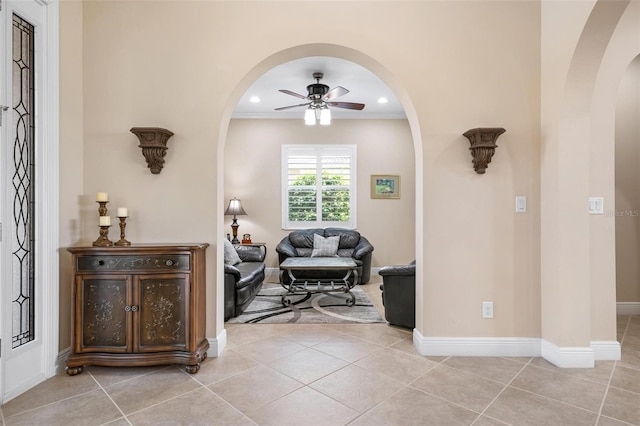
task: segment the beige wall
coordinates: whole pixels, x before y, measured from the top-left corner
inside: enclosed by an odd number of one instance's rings
[[[290,232],[282,229],[281,178],[281,145],[286,144],[355,144],[357,152],[357,230],[371,242],[374,247],[372,262],[373,267],[406,263],[415,258],[415,161],[412,136],[406,120],[333,120],[330,126],[305,126],[302,120],[232,120],[228,133],[225,155],[225,208],[230,198],[239,197],[248,214],[238,218],[240,238],[243,233],[250,233],[253,241],[267,242],[267,268],[278,268],[278,258],[275,249],[278,242]],[[401,199],[370,199],[370,178],[371,174],[396,174],[401,176]],[[225,217],[225,230],[230,233],[231,217]]]
[[[59,203],[60,229],[60,310],[59,349],[67,348],[70,343],[71,289],[72,285],[71,270],[71,257],[65,248],[76,244],[82,240],[81,231],[82,227],[78,203],[83,193],[83,92],[82,88],[83,74],[82,52],[83,46],[82,3],[65,1],[60,3],[60,62],[62,69],[60,76],[60,197]]]
[[[411,229],[425,244],[415,249],[424,281],[424,322],[417,324],[425,336],[539,336],[539,316],[538,183],[539,71],[539,3],[533,2],[129,2],[88,2],[84,4],[83,25],[83,89],[83,188],[71,190],[71,208],[80,218],[84,244],[91,242],[96,232],[95,192],[109,191],[113,207],[128,206],[132,216],[126,231],[132,242],[206,241],[213,244],[207,255],[208,336],[215,336],[223,327],[214,309],[219,294],[216,243],[229,230],[222,214],[229,197],[236,194],[218,192],[220,176],[232,184],[229,169],[220,175],[216,165],[231,166],[218,156],[218,135],[225,135],[227,115],[241,91],[251,83],[243,79],[273,54],[311,43],[307,54],[332,54],[331,44],[348,47],[355,54],[346,58],[374,68],[397,93],[408,111],[419,167],[416,199],[424,198],[424,214]],[[499,148],[485,176],[474,173],[464,131],[479,126],[502,126],[508,130],[498,141]],[[174,131],[161,175],[149,173],[131,126],[160,126]],[[374,236],[376,263],[405,262],[413,250],[403,248],[408,237],[382,242],[372,229],[371,223],[361,208],[358,226]],[[323,32],[309,32],[306,16],[334,16],[325,22]],[[494,320],[480,319],[481,301],[494,300],[497,314]],[[529,213],[514,214],[514,196],[528,196]],[[402,181],[406,202],[413,183]],[[241,219],[241,230],[249,228],[251,216]],[[478,21],[496,31],[478,31]],[[324,50],[313,49],[313,43],[322,43]],[[247,204],[247,210],[256,212],[257,205]],[[371,169],[383,172],[381,163]],[[230,153],[235,144],[226,141]],[[228,131],[232,139],[235,122]],[[391,220],[392,231],[399,226]]]
[[[616,111],[615,147],[616,193],[615,210],[608,211],[609,215],[615,217],[616,233],[616,277],[617,301],[622,302],[640,302],[640,271],[638,267],[640,256],[640,123],[638,119],[640,115],[640,57],[637,57],[629,66],[624,75],[618,91],[618,101]]]
[[[128,206],[132,215],[127,234],[133,242],[207,241],[213,244],[207,255],[207,335],[216,336],[224,327],[215,306],[220,295],[221,261],[216,242],[230,229],[222,213],[230,196],[246,197],[249,216],[240,219],[241,231],[251,228],[255,239],[267,234],[256,216],[260,205],[235,181],[230,162],[240,127],[233,121],[227,130],[230,112],[241,93],[258,75],[278,63],[304,55],[333,55],[358,62],[380,75],[399,96],[407,112],[415,155],[415,252],[418,259],[418,329],[424,336],[509,337],[546,337],[561,346],[588,346],[589,340],[615,340],[615,294],[611,270],[614,260],[611,224],[585,216],[585,199],[601,180],[589,162],[598,154],[577,142],[590,140],[580,123],[566,122],[584,89],[581,82],[565,87],[567,79],[580,74],[580,62],[572,61],[594,2],[362,2],[176,2],[85,2],[81,22],[75,7],[60,10],[69,25],[61,26],[67,48],[73,51],[78,30],[82,32],[82,76],[62,76],[70,90],[83,96],[62,107],[67,116],[82,104],[82,166],[74,163],[77,139],[61,137],[63,161],[75,164],[64,174],[71,187],[61,185],[67,217],[80,217],[81,240],[86,244],[95,239],[97,215],[93,200],[97,191],[109,191],[114,207]],[[150,175],[130,128],[134,126],[162,126],[174,131],[161,175]],[[508,129],[499,139],[496,154],[485,175],[474,174],[464,131],[481,126],[499,126]],[[376,263],[386,263],[386,256],[397,255],[404,241],[392,240],[386,247],[376,242]],[[495,301],[495,319],[481,320],[479,304],[487,300]],[[323,31],[308,31],[308,16],[332,16],[323,21]],[[528,213],[514,214],[514,196],[528,197]],[[63,225],[63,241],[76,242],[74,231]],[[602,25],[615,29],[616,9]],[[359,226],[368,237],[370,224],[359,219]],[[613,200],[612,186],[601,193]],[[613,180],[613,167],[604,167]]]

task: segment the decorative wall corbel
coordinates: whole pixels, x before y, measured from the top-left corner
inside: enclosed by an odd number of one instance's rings
[[[469,130],[463,134],[469,141],[471,145],[470,149],[472,154],[474,169],[478,174],[484,174],[495,152],[497,137],[506,131],[504,128],[475,128]]]
[[[129,130],[138,137],[142,151],[142,153],[146,160],[148,166],[153,174],[159,174],[163,167],[167,148],[167,141],[174,133],[164,128],[150,127],[134,127]]]

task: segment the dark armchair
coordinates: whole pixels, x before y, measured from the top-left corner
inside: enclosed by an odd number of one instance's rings
[[[382,276],[384,282],[380,286],[382,293],[382,299],[385,311],[385,318],[390,324],[411,329],[415,328],[415,260],[408,265],[396,266],[386,266],[381,268],[378,273]]]

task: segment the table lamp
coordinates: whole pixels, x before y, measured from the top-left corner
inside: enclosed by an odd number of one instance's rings
[[[243,208],[240,200],[234,197],[234,198],[230,200],[229,204],[224,214],[227,215],[233,215],[233,218],[231,226],[232,228],[232,236],[233,234],[232,244],[239,244],[240,242],[237,237],[238,231],[237,215],[248,215]]]

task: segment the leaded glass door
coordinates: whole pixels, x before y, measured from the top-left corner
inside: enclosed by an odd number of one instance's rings
[[[0,128],[0,221],[2,225],[0,237],[0,315],[1,344],[0,363],[0,403],[6,402],[53,374],[55,360],[50,357],[53,344],[50,325],[52,317],[46,303],[51,303],[51,286],[57,286],[58,277],[51,277],[51,270],[44,267],[47,263],[44,259],[52,257],[51,242],[47,234],[50,227],[44,225],[42,204],[44,189],[42,183],[52,176],[43,173],[48,160],[42,153],[48,151],[45,146],[51,139],[45,136],[48,125],[43,124],[50,118],[50,108],[46,106],[47,82],[47,53],[50,49],[47,25],[51,18],[47,9],[53,2],[33,0],[14,1],[0,0]],[[57,136],[54,144],[57,150]]]

